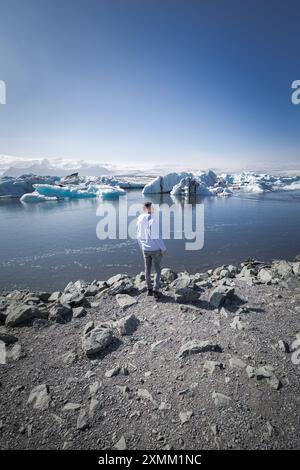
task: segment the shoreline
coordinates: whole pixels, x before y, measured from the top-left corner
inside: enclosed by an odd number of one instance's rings
[[[224,266],[199,274],[177,273],[166,267],[162,272],[162,297],[158,302],[147,296],[143,273],[132,277],[120,274],[105,281],[69,283],[62,293],[10,292],[5,296],[0,295],[0,342],[5,343],[6,363],[0,365],[0,449],[7,449],[200,449],[262,449],[299,448],[298,406],[300,366],[297,360],[300,347],[300,255],[292,263],[282,260],[267,264],[254,260],[245,261],[241,266]]]

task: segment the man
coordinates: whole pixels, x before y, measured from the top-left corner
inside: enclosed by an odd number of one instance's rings
[[[144,209],[145,213],[140,215],[137,222],[137,237],[143,253],[145,266],[145,273],[148,292],[149,297],[153,295],[157,300],[159,297],[159,287],[161,271],[161,263],[162,257],[166,252],[166,248],[164,243],[160,236],[159,222],[153,215],[153,210],[151,201],[144,204]],[[152,264],[154,265],[155,273],[154,290],[153,290],[151,278],[151,272]]]

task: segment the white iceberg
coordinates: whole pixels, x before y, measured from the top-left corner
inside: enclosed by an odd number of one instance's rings
[[[97,190],[97,195],[103,199],[108,199],[119,198],[117,197],[122,196],[126,195],[126,191],[116,186],[115,188],[114,186],[102,185],[103,186],[99,186]]]
[[[189,176],[182,179],[179,183],[174,186],[171,192],[171,195],[176,196],[210,196],[214,194],[197,178]]]
[[[36,191],[32,192],[34,193],[27,193],[23,195],[20,199],[21,202],[24,203],[34,203],[47,202],[56,201],[58,200],[57,197],[48,197],[40,194]]]
[[[59,199],[70,198],[74,199],[85,198],[90,198],[95,197],[98,195],[89,189],[84,189],[80,187],[63,186],[43,184],[35,184],[34,187],[37,192],[41,195],[48,197],[55,197]]]
[[[220,197],[227,197],[232,196],[233,192],[232,190],[226,187],[219,186],[211,189],[212,193]]]
[[[214,171],[210,170],[208,172],[202,171],[195,174],[196,177],[198,181],[202,183],[204,186],[208,187],[212,187],[218,184],[218,177]]]
[[[170,193],[175,185],[176,185],[184,178],[193,176],[193,173],[187,172],[182,172],[180,173],[170,173],[164,176],[160,176],[156,177],[153,181],[147,184],[146,185],[143,190],[143,194],[151,194],[166,193]]]

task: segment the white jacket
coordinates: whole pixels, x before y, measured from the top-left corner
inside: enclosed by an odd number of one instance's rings
[[[141,247],[143,251],[157,251],[159,250],[163,252],[166,251],[165,245],[160,235],[159,220],[152,214],[145,213],[139,216],[137,222],[137,238]]]

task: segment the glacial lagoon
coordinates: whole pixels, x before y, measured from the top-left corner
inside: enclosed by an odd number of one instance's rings
[[[96,233],[96,228],[100,218],[96,215],[98,204],[113,204],[117,211],[119,200],[104,202],[98,199],[82,199],[35,204],[23,204],[17,200],[0,200],[0,291],[16,288],[28,288],[32,290],[60,290],[71,280],[84,279],[90,281],[97,279],[102,280],[121,272],[135,274],[143,270],[142,256],[136,240],[98,240]],[[166,241],[168,253],[164,259],[164,266],[169,266],[178,271],[187,269],[191,272],[200,272],[222,264],[237,263],[249,257],[254,257],[267,261],[276,258],[293,259],[300,251],[300,190],[282,192],[273,192],[262,194],[237,194],[228,198],[209,197],[195,201],[204,206],[204,247],[198,251],[185,251],[185,239],[171,239]],[[127,194],[128,204],[141,203],[145,200],[140,190],[129,190]],[[174,204],[169,194],[158,196],[147,196],[147,200],[157,203]]]

